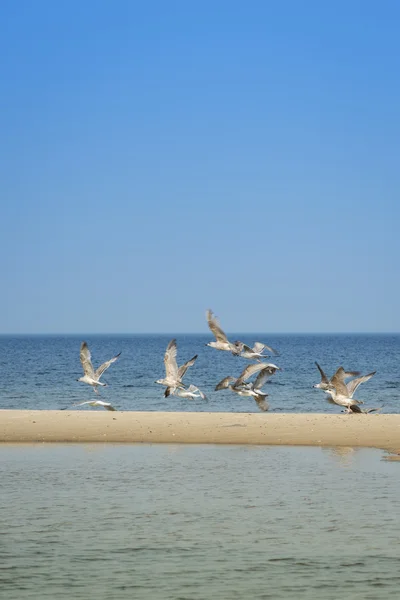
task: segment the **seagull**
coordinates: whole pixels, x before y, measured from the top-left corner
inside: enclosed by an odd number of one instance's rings
[[[356,405],[352,405],[349,407],[351,412],[360,414],[368,414],[374,412],[378,412],[384,408],[384,406],[371,408],[362,409],[358,406]]]
[[[187,389],[177,388],[175,389],[174,394],[175,395],[183,398],[192,399],[201,397],[203,399],[207,399],[206,395],[197,387],[192,384]]]
[[[330,380],[317,362],[315,362],[316,365],[320,373],[321,377],[321,382],[317,384],[313,385],[313,388],[321,389],[326,392],[329,390],[333,376]],[[357,370],[357,372],[353,371],[355,372],[345,372],[344,378],[346,379],[347,378],[356,376],[360,374]]]
[[[168,345],[164,357],[164,362],[166,373],[166,377],[163,379],[158,379],[155,383],[165,386],[167,386],[163,396],[167,397],[175,392],[177,388],[186,388],[182,383],[182,379],[188,368],[194,364],[198,356],[197,354],[188,361],[178,368],[176,359],[177,351],[177,346],[176,339],[172,339]]]
[[[113,363],[117,360],[121,353],[121,352],[108,361],[104,362],[95,372],[91,360],[91,355],[90,351],[86,342],[85,341],[81,343],[80,354],[80,361],[81,361],[84,373],[84,376],[76,380],[93,386],[94,391],[98,394],[97,386],[104,387],[108,385],[99,381],[101,376],[104,372]]]
[[[267,379],[279,369],[276,365],[265,363],[256,363],[246,367],[242,372],[238,378],[229,376],[220,381],[215,388],[216,391],[223,389],[229,389],[241,396],[248,397],[253,397],[261,411],[267,411],[269,406],[265,399],[269,395],[261,390]],[[259,373],[254,383],[246,383],[249,378],[257,372]]]
[[[325,390],[331,397],[328,401],[345,407],[347,413],[354,412],[364,412],[353,408],[355,406],[363,403],[363,401],[353,399],[353,395],[360,384],[369,380],[376,372],[376,371],[352,380],[346,384],[344,380],[348,375],[348,373],[344,371],[343,367],[340,367],[330,381],[330,385],[329,389]]]
[[[72,406],[78,406],[87,405],[85,404],[92,406],[101,406],[107,410],[110,411],[116,411],[116,410],[110,403],[101,401],[102,400],[97,400],[95,401],[86,401],[78,403],[73,404]]]
[[[243,343],[243,348],[240,356],[247,359],[254,359],[259,360],[268,356],[262,353],[265,349],[271,353],[278,356],[280,354],[276,350],[260,342],[256,342],[252,348]]]
[[[221,328],[217,319],[211,310],[207,310],[206,315],[209,327],[211,331],[215,336],[216,340],[208,343],[206,345],[218,350],[231,352],[234,355],[239,356],[241,351],[243,350],[243,343],[238,341],[233,342],[229,342],[226,335]]]

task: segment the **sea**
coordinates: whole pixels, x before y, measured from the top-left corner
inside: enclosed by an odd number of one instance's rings
[[[386,461],[383,450],[347,447],[331,448],[268,446],[86,443],[82,444],[0,444],[0,600],[88,600],[299,600],[394,600],[400,596],[400,463]],[[188,370],[184,382],[195,384],[206,393],[207,399],[164,398],[164,388],[154,382],[164,374],[163,356],[171,335],[83,335],[79,336],[0,336],[0,407],[11,409],[61,409],[97,397],[89,386],[75,380],[82,374],[79,358],[80,341],[87,340],[95,367],[121,351],[120,359],[106,371],[100,397],[122,411],[194,411],[259,412],[256,404],[227,390],[215,392],[215,384],[228,375],[237,376],[250,361],[205,347],[210,335],[177,335],[179,365],[198,354],[196,364]],[[279,350],[279,355],[267,359],[281,368],[266,386],[271,411],[340,413],[340,407],[328,403],[323,392],[312,388],[320,379],[315,360],[330,375],[339,367],[376,375],[357,389],[356,397],[388,414],[400,412],[400,335],[265,335],[231,336],[250,344],[261,340]],[[104,410],[83,405],[72,410]],[[348,419],[370,417],[348,415]]]
[[[92,353],[94,368],[121,351],[121,356],[103,375],[102,380],[109,385],[100,389],[100,398],[122,411],[191,411],[260,412],[252,398],[243,398],[229,390],[215,391],[216,384],[228,375],[237,376],[252,361],[207,347],[206,343],[214,339],[210,334],[200,335],[176,335],[178,350],[177,358],[179,366],[197,354],[197,360],[184,377],[184,383],[197,385],[208,398],[189,400],[173,396],[164,399],[164,388],[154,382],[165,375],[163,359],[166,347],[173,335],[98,335],[0,336],[0,408],[17,409],[54,409],[69,408],[75,403],[91,400],[97,397],[91,387],[76,380],[83,375],[79,354],[81,341],[86,340]],[[366,407],[380,407],[383,413],[397,413],[400,409],[400,335],[359,335],[306,335],[232,334],[229,339],[239,339],[251,346],[257,340],[279,350],[279,356],[271,356],[264,360],[281,368],[265,385],[271,412],[315,412],[338,413],[342,409],[327,402],[325,393],[312,387],[321,380],[315,362],[316,360],[330,377],[339,366],[365,374],[376,371],[375,375],[357,389],[354,397],[364,401]],[[83,405],[73,410],[98,410]]]

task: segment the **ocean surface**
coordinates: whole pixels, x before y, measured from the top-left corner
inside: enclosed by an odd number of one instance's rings
[[[204,346],[214,338],[210,334],[200,335],[177,335],[179,366],[198,353],[196,364],[187,371],[184,381],[188,386],[191,382],[206,392],[207,400],[189,400],[176,397],[163,398],[164,388],[154,382],[165,375],[163,360],[165,349],[172,335],[144,335],[38,336],[0,336],[0,408],[25,409],[57,409],[69,407],[76,402],[96,399],[96,395],[88,385],[75,381],[83,374],[79,358],[80,342],[85,339],[90,346],[94,368],[121,351],[121,358],[104,373],[102,380],[109,386],[101,389],[100,399],[111,402],[119,410],[174,411],[216,411],[259,412],[258,407],[251,398],[242,398],[228,390],[214,392],[215,384],[228,375],[237,376],[250,361]],[[364,401],[366,406],[383,406],[383,413],[398,413],[400,409],[400,335],[255,335],[231,334],[229,339],[239,339],[251,345],[256,341],[262,341],[279,350],[280,355],[266,359],[282,368],[264,387],[269,396],[270,411],[339,413],[340,407],[329,404],[324,393],[311,387],[321,380],[314,361],[318,362],[330,377],[340,365],[347,370],[357,370],[363,374],[376,371],[376,375],[358,388],[354,397]],[[80,407],[75,410],[99,410],[91,407]]]
[[[400,578],[400,490],[399,463],[385,462],[379,450],[343,448],[157,445],[2,445],[0,448],[0,596],[2,600],[84,599],[111,600],[233,600],[237,599],[268,600],[390,600],[399,598]]]

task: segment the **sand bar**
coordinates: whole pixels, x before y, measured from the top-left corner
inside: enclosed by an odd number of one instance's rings
[[[333,446],[359,446],[380,448],[396,451],[400,450],[400,414],[355,415],[309,414],[277,414],[194,412],[112,412],[96,410],[89,411],[11,410],[0,410],[0,442],[12,443],[57,442],[168,443],[286,445]]]

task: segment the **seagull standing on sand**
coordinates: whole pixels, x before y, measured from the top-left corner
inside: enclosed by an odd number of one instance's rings
[[[88,384],[92,386],[96,394],[98,394],[97,386],[105,387],[108,384],[100,382],[100,377],[109,366],[117,360],[121,353],[121,352],[109,360],[105,362],[94,371],[94,369],[91,360],[91,354],[87,344],[84,340],[81,345],[80,352],[80,359],[84,372],[84,376],[76,380]]]
[[[353,399],[353,395],[360,384],[370,379],[376,372],[365,375],[352,380],[346,384],[344,380],[348,374],[344,371],[343,367],[340,367],[331,379],[329,389],[325,390],[331,397],[328,401],[330,402],[346,408],[346,412],[365,412],[360,409],[354,408],[356,406],[363,403],[363,401]]]
[[[248,366],[244,369],[238,378],[229,376],[220,381],[215,388],[216,391],[224,389],[229,389],[241,396],[248,397],[253,397],[261,411],[266,411],[270,408],[265,399],[269,394],[262,392],[261,389],[269,377],[275,373],[280,368],[275,365],[266,363],[257,363]],[[256,373],[259,373],[256,379],[253,383],[246,383],[249,378]]]
[[[177,389],[185,388],[182,382],[182,379],[188,368],[194,364],[198,355],[195,356],[178,368],[176,357],[177,353],[177,346],[176,339],[172,339],[168,345],[164,357],[164,362],[166,373],[166,377],[163,379],[158,379],[155,383],[165,386],[167,386],[163,396],[168,397],[171,393],[174,394]]]
[[[276,350],[260,342],[256,342],[252,348],[243,343],[243,348],[240,354],[241,357],[252,360],[255,359],[259,361],[263,358],[267,358],[267,355],[262,353],[264,349],[268,351],[272,354],[277,356],[280,354]]]
[[[206,345],[218,350],[231,352],[234,355],[239,356],[241,351],[243,350],[243,343],[238,341],[233,342],[229,342],[226,335],[221,328],[217,319],[211,310],[207,310],[206,314],[208,325],[211,331],[215,335],[216,341],[208,342]]]

